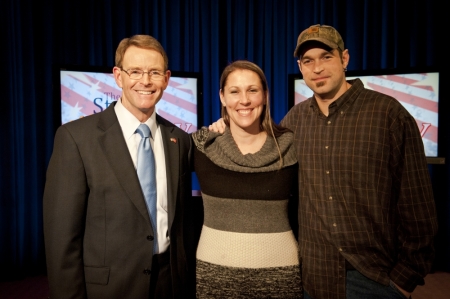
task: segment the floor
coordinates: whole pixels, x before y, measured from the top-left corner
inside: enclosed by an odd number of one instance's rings
[[[38,276],[24,279],[25,280],[6,282],[0,282],[0,299],[48,299],[48,284],[46,276]],[[446,299],[450,298],[450,273],[444,272],[436,272],[428,275],[425,279],[425,286],[418,286],[412,295],[412,299]]]
[[[412,299],[446,299],[450,298],[450,273],[444,272],[437,272],[430,274],[425,277],[425,286],[418,286],[415,290],[412,295]]]
[[[47,277],[45,276],[38,276],[34,277],[30,277],[19,281],[14,281],[0,282],[0,299],[47,299],[49,296],[49,291]]]

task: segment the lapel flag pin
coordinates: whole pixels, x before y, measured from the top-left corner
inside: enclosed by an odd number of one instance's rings
[[[170,141],[176,143],[177,143],[177,140],[174,138],[170,138]]]

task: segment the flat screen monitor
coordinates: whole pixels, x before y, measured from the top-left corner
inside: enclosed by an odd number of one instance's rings
[[[401,70],[395,70],[359,71],[349,71],[345,74],[348,80],[357,78],[361,79],[365,87],[391,96],[398,100],[408,111],[415,118],[422,137],[428,162],[440,164],[444,163],[444,158],[439,158],[438,151],[439,88],[440,73],[435,70],[419,70],[415,69]],[[289,108],[311,97],[313,93],[310,88],[306,86],[301,74],[289,74]]]
[[[55,127],[59,127],[60,125],[104,110],[113,102],[120,98],[122,91],[116,84],[112,71],[113,67],[68,65],[54,65],[53,72],[54,111],[59,111],[55,118]],[[164,92],[163,96],[156,106],[156,112],[182,129],[189,133],[195,132],[202,124],[201,114],[202,90],[202,77],[200,72],[184,72],[172,71],[168,86]],[[193,194],[198,195],[199,185],[194,173],[193,186]]]

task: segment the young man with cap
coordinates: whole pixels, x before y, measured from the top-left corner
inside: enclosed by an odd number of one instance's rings
[[[294,132],[299,168],[299,250],[302,261],[302,278],[306,298],[408,298],[416,286],[424,284],[424,277],[430,270],[434,254],[433,239],[437,230],[437,222],[433,194],[421,137],[415,120],[398,101],[391,97],[365,88],[360,79],[346,81],[345,73],[350,56],[339,33],[333,27],[322,25],[313,25],[300,34],[294,54],[298,59],[299,68],[307,85],[313,90],[314,94],[311,98],[293,107],[280,123]]]

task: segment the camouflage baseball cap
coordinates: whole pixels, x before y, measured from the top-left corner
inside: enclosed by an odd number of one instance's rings
[[[344,43],[341,36],[338,31],[334,28],[330,26],[317,24],[310,27],[306,29],[299,35],[296,48],[294,52],[294,57],[299,57],[300,53],[301,47],[305,42],[312,41],[317,41],[322,43],[334,49],[340,48],[344,52]]]

